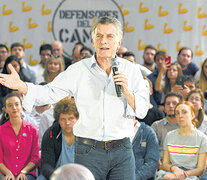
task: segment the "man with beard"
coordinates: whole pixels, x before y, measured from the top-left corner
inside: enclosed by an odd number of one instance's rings
[[[14,42],[11,46],[11,55],[13,55],[17,56],[20,61],[22,70],[25,76],[28,78],[29,82],[35,83],[36,81],[36,75],[34,71],[24,60],[25,53],[25,49],[23,45],[21,43],[17,42],[15,44]]]
[[[154,57],[156,53],[157,49],[156,51],[156,48],[151,45],[149,45],[145,47],[143,57],[144,62],[143,66],[144,66],[150,70],[151,71],[155,70],[154,69]]]
[[[165,96],[164,103],[164,110],[166,114],[166,116],[165,118],[158,121],[155,121],[151,126],[154,130],[157,136],[159,144],[159,147],[160,161],[162,161],[163,153],[163,145],[165,137],[168,132],[178,128],[178,125],[176,121],[174,110],[176,106],[179,102],[183,100],[183,96],[180,93],[170,92]]]

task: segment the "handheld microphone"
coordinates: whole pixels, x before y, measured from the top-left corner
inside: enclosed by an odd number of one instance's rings
[[[118,71],[118,65],[116,59],[117,58],[112,58],[111,61],[111,63],[113,75],[115,75],[115,72]],[[122,92],[121,91],[121,86],[116,84],[115,82],[115,86],[117,97],[121,97]]]

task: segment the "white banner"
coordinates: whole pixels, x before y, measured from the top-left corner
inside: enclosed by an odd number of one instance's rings
[[[90,35],[90,26],[97,17],[104,16],[113,16],[119,19],[122,23],[125,34],[124,36],[123,45],[128,47],[128,49],[136,54],[137,63],[143,63],[142,55],[144,47],[149,44],[154,45],[157,49],[167,51],[168,55],[172,56],[172,61],[176,60],[178,50],[183,46],[190,47],[194,53],[193,61],[199,65],[207,56],[207,0],[130,0],[65,0],[61,1],[55,0],[1,0],[0,5],[1,9],[0,18],[1,25],[0,42],[10,47],[12,43],[17,42],[24,44],[26,53],[25,60],[31,65],[35,65],[40,61],[39,50],[40,45],[46,43],[50,43],[54,40],[60,40],[63,44],[65,56],[71,55],[73,46],[76,42],[80,41],[86,45],[92,47]]]

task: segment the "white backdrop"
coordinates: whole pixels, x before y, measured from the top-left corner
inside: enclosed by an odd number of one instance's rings
[[[40,59],[39,54],[39,48],[42,43],[50,43],[55,39],[62,41],[65,55],[71,55],[72,47],[77,41],[81,41],[88,46],[92,47],[90,36],[90,27],[93,21],[99,16],[108,15],[117,17],[123,24],[123,28],[125,32],[123,44],[136,54],[137,62],[142,63],[143,50],[146,45],[151,44],[161,50],[165,50],[168,54],[172,56],[172,61],[176,60],[178,49],[183,46],[188,46],[193,50],[194,54],[193,61],[199,65],[207,56],[207,0],[119,0],[33,0],[0,0],[0,20],[1,24],[0,29],[0,42],[9,46],[14,42],[19,42],[24,44],[26,53],[25,61],[29,62],[30,66],[38,63]]]

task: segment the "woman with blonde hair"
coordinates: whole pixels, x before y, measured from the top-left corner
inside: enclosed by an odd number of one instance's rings
[[[177,179],[181,180],[186,179],[192,179],[196,180],[200,178],[199,176],[204,172],[206,165],[207,141],[207,136],[200,131],[196,129],[197,120],[196,118],[194,105],[188,101],[182,101],[176,105],[175,110],[175,114],[179,128],[175,130],[168,132],[164,142],[164,148],[162,168],[164,170],[160,170],[157,174],[159,176],[155,179],[169,179],[167,180]]]
[[[47,61],[46,64],[44,74],[43,74],[45,82],[48,83],[52,81],[53,81],[53,80],[59,73],[64,71],[65,69],[64,59],[61,57],[52,55]]]

